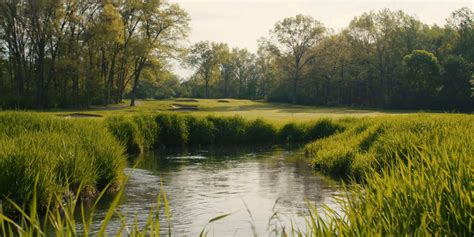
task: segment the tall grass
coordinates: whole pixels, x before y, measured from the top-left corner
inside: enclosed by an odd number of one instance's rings
[[[458,150],[467,149],[474,158],[474,152],[472,147],[474,130],[474,120],[469,116],[444,115],[446,116],[415,115],[417,116],[391,117],[357,119],[349,124],[345,123],[346,129],[336,135],[317,140],[306,146],[306,153],[315,167],[323,172],[336,176],[349,176],[361,180],[366,172],[378,171],[410,153],[416,146],[426,143],[432,149],[449,146],[456,146]]]
[[[364,183],[345,186],[346,194],[342,194],[339,200],[341,211],[337,212],[326,207],[320,210],[308,202],[308,215],[306,225],[301,228],[297,225],[281,226],[274,226],[270,221],[278,219],[277,212],[270,218],[269,225],[272,236],[471,236],[473,229],[472,179],[472,164],[465,165],[472,159],[472,148],[459,146],[454,143],[447,144],[436,149],[430,148],[431,143],[426,142],[416,145],[408,145],[409,151],[402,156],[396,155],[397,160],[393,161],[378,172],[374,170],[364,175]],[[130,236],[158,236],[163,228],[160,223],[160,212],[165,217],[169,227],[171,212],[170,214],[165,192],[161,189],[155,208],[148,213],[141,213],[148,216],[147,222],[139,226],[120,214],[116,208],[122,191],[111,204],[107,213],[100,223],[99,232],[92,232],[93,210],[90,214],[85,214],[84,207],[76,208],[81,203],[76,200],[68,201],[65,205],[52,207],[42,223],[36,211],[24,212],[22,208],[17,206],[22,215],[20,222],[15,222],[0,213],[0,225],[4,236],[24,235],[29,236],[46,236],[52,233],[58,236],[65,235],[69,236],[82,235],[106,236],[107,225],[113,216],[122,220],[121,225],[118,229],[118,233],[124,233]],[[227,214],[210,219],[211,223],[226,218]],[[207,226],[203,226],[202,237],[213,232],[206,230]],[[74,211],[81,211],[79,220],[74,218]],[[76,227],[79,224],[86,227],[79,233]],[[168,228],[165,232],[172,233],[172,228]],[[35,207],[34,201],[30,206]]]
[[[472,198],[474,143],[474,120],[469,116],[437,116],[420,115],[400,118],[374,118],[360,121],[344,132],[328,138],[319,140],[307,146],[307,152],[316,168],[333,175],[354,177],[364,182],[349,187],[347,196],[342,203],[344,216],[333,215],[328,221],[319,220],[316,225],[312,225],[314,233],[322,235],[331,235],[335,233],[345,236],[402,235],[415,235],[468,236],[473,234],[473,202]]]
[[[158,114],[154,117],[160,132],[156,139],[157,142],[164,145],[179,146],[185,145],[188,141],[189,136],[189,132],[185,117],[180,115],[172,114]]]
[[[132,153],[142,151],[146,145],[145,144],[144,131],[139,129],[138,124],[143,125],[142,120],[133,120],[130,118],[122,116],[112,116],[106,118],[105,122],[106,126],[111,133],[126,147],[128,153]]]
[[[204,145],[211,145],[215,143],[216,133],[216,128],[213,122],[206,118],[193,116],[187,116],[186,118],[187,122],[187,126],[189,131],[189,137],[188,144],[195,146]]]
[[[164,113],[160,113],[152,115],[148,114],[137,115],[131,118],[123,116],[114,116],[106,118],[106,124],[110,131],[126,146],[128,151],[176,146],[218,145],[237,144],[254,144],[283,143],[300,143],[307,142],[322,138],[342,131],[346,128],[334,120],[324,119],[311,123],[300,124],[292,123],[285,125],[281,128],[262,119],[248,120],[238,116],[227,117],[223,116],[214,116],[200,117],[189,115],[184,115]]]
[[[142,226],[136,224],[127,224],[125,217],[117,209],[119,202],[123,195],[123,189],[119,191],[110,204],[108,209],[97,228],[91,229],[95,220],[95,209],[106,193],[110,186],[103,189],[93,203],[87,206],[78,198],[83,186],[79,186],[77,195],[73,195],[66,198],[60,195],[51,195],[45,211],[38,208],[38,203],[36,198],[32,199],[26,212],[25,208],[10,200],[9,203],[19,213],[19,217],[15,220],[9,217],[2,212],[2,207],[0,204],[0,236],[97,236],[108,236],[107,228],[112,218],[119,218],[122,224],[114,235],[141,236],[159,236],[163,229],[160,223],[160,213],[163,213],[168,225],[167,227],[169,236],[171,236],[170,211],[165,191],[161,189],[156,201],[156,205],[148,214],[147,222]],[[34,191],[32,196],[36,197],[36,191]],[[36,184],[32,190],[37,190]],[[59,203],[59,205],[50,205],[53,203]],[[91,211],[85,211],[87,207]],[[41,179],[37,178],[36,183]]]
[[[232,143],[290,142],[299,143],[312,142],[304,147],[309,160],[314,167],[324,173],[358,182],[352,182],[345,188],[346,194],[340,199],[341,213],[326,208],[324,217],[318,215],[322,212],[309,203],[306,229],[282,228],[278,235],[285,236],[370,236],[431,235],[468,236],[473,234],[473,207],[472,192],[474,164],[474,118],[469,115],[419,115],[398,117],[350,118],[335,120],[324,119],[310,123],[290,123],[279,128],[263,120],[246,120],[239,117],[195,117],[172,114],[140,115],[132,118],[120,117],[107,119],[104,123],[85,120],[73,121],[23,113],[3,113],[0,117],[0,186],[4,208],[14,209],[20,214],[17,222],[0,213],[0,225],[3,236],[24,235],[45,235],[45,224],[39,222],[38,211],[46,210],[45,222],[50,223],[56,235],[76,235],[75,221],[70,214],[77,209],[78,200],[73,200],[65,205],[49,205],[53,203],[61,203],[64,197],[79,197],[87,193],[110,189],[121,184],[124,163],[123,146],[137,147],[145,149],[158,146],[183,145],[202,145]],[[158,195],[156,208],[148,214],[149,220],[144,227],[126,225],[126,218],[115,212],[118,200],[113,201],[97,235],[102,236],[111,217],[116,214],[123,222],[123,233],[140,236],[159,234],[160,224],[157,213],[167,200],[164,195]],[[82,221],[87,230],[93,218],[82,213]],[[80,190],[78,195],[64,195],[72,190]],[[169,210],[166,203],[164,212],[169,219]],[[120,133],[122,127],[128,132]]]
[[[103,189],[106,185],[111,184],[113,190],[117,190],[122,185],[123,173],[126,163],[123,147],[116,140],[103,126],[100,122],[83,120],[75,121],[43,115],[35,115],[27,113],[1,113],[0,118],[0,199],[4,202],[9,199],[21,204],[32,202],[34,182],[38,178],[36,194],[38,205],[43,209],[51,195],[65,195],[76,190],[81,183],[84,187],[80,197],[85,198],[90,198],[96,195],[98,190]],[[5,211],[12,208],[7,205]]]

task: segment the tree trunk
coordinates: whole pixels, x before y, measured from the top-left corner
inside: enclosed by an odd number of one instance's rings
[[[297,71],[295,74],[295,77],[293,81],[293,95],[292,102],[293,104],[297,104],[298,101],[297,100],[298,95],[297,94],[298,90],[297,86],[298,88],[298,84],[299,76]]]
[[[209,99],[209,80],[205,80],[205,98],[208,99]]]
[[[141,72],[145,64],[146,60],[145,58],[140,58],[139,61],[135,71],[134,78],[134,82],[131,94],[131,101],[130,106],[132,107],[136,106],[136,92],[138,85]]]
[[[137,90],[139,74],[137,74],[139,73],[135,74],[134,79],[134,83],[131,94],[131,101],[130,106],[132,107],[136,106],[136,90]]]
[[[106,98],[106,104],[111,104],[112,92],[114,85],[114,75],[116,59],[118,52],[116,49],[112,57],[111,62],[110,69],[108,75],[107,91]]]
[[[36,66],[36,81],[37,79],[36,89],[37,109],[41,109],[40,110],[44,108],[44,49],[43,44],[40,43],[38,46],[38,56]]]
[[[239,77],[239,87],[238,98],[241,99],[242,97],[242,85],[243,83],[241,79]]]
[[[224,94],[223,92],[224,98],[226,98],[228,97],[228,78],[225,78],[224,81]]]

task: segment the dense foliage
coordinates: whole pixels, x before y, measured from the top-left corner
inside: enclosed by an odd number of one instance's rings
[[[178,5],[159,0],[143,1],[112,1],[38,0],[32,1],[20,0],[0,1],[0,107],[18,108],[83,107],[99,104],[104,105],[121,102],[125,95],[129,94],[133,104],[138,92],[141,77],[150,81],[159,81],[157,72],[166,72],[169,59],[181,51],[180,41],[187,36],[189,17]]]
[[[226,43],[202,41],[186,49],[179,43],[187,37],[189,20],[186,12],[177,5],[161,1],[104,2],[48,0],[34,1],[13,0],[0,2],[0,107],[33,107],[41,109],[51,107],[85,107],[96,104],[106,105],[121,102],[124,97],[129,97],[133,106],[135,98],[151,98],[160,99],[174,97],[265,99],[269,101],[319,105],[411,109],[473,110],[474,14],[468,7],[452,12],[445,26],[428,25],[401,11],[384,10],[365,13],[353,19],[348,27],[336,33],[310,16],[299,15],[278,21],[267,37],[260,38],[258,53],[238,48],[230,49]],[[188,80],[181,81],[170,70],[171,59],[178,57],[195,72]]]
[[[300,15],[277,22],[269,37],[260,39],[259,49],[256,56],[244,49],[229,49],[227,45],[218,43],[201,42],[192,47],[189,63],[196,68],[196,73],[190,81],[184,83],[183,87],[188,88],[183,95],[191,97],[225,97],[255,99],[266,99],[270,101],[319,105],[411,109],[473,110],[474,14],[469,8],[462,8],[452,13],[444,27],[426,25],[416,18],[401,11],[392,11],[387,9],[377,12],[370,12],[354,18],[348,27],[336,34],[311,17]]]

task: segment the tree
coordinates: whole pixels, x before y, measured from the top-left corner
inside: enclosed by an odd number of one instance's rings
[[[160,0],[152,0],[143,2],[140,14],[141,15],[140,30],[139,47],[135,47],[133,73],[133,83],[131,95],[131,101],[130,106],[135,106],[135,94],[139,81],[141,73],[145,66],[150,63],[152,57],[167,57],[165,58],[175,57],[182,49],[177,44],[188,35],[189,29],[189,17],[187,13],[176,4],[168,4]]]
[[[275,27],[270,32],[269,48],[274,53],[284,62],[283,65],[288,65],[285,68],[292,81],[292,99],[293,103],[297,103],[298,93],[298,85],[303,75],[303,71],[310,61],[315,60],[315,55],[311,49],[320,42],[323,37],[326,30],[324,26],[318,21],[314,20],[311,16],[297,15],[298,16],[288,18],[276,23]]]
[[[449,56],[443,63],[444,71],[442,79],[443,79],[443,88],[441,93],[443,97],[444,102],[443,107],[448,108],[457,108],[468,111],[473,109],[473,96],[471,95],[471,91],[473,86],[471,83],[474,67],[469,62],[461,57],[457,56]]]
[[[474,13],[470,8],[464,7],[453,12],[447,22],[448,22],[447,26],[456,30],[458,34],[458,39],[455,45],[455,49],[456,53],[471,61],[474,61]]]
[[[167,99],[179,97],[181,94],[181,85],[178,77],[168,70],[161,67],[149,67],[144,70],[142,74],[142,78],[139,83],[136,93],[136,97],[142,99]]]
[[[255,55],[251,54],[248,50],[235,48],[232,51],[231,62],[233,66],[233,72],[238,82],[238,98],[241,99],[243,98],[245,92],[245,88],[246,84],[250,78],[254,73],[252,70],[255,63]]]
[[[408,102],[412,105],[422,108],[423,107],[430,106],[430,103],[438,94],[441,83],[440,82],[440,75],[441,67],[436,57],[432,53],[422,50],[415,50],[410,54],[406,55],[403,59],[405,68],[406,84],[405,88],[408,93]]]
[[[227,50],[226,50],[222,52],[220,63],[220,77],[221,79],[219,80],[221,89],[222,90],[221,95],[224,98],[228,98],[232,93],[232,87],[234,80],[235,76],[234,75],[234,65],[232,62],[232,53]]]
[[[204,80],[205,86],[205,98],[209,98],[209,89],[210,83],[212,79],[220,76],[219,66],[224,59],[225,54],[229,51],[227,45],[222,43],[211,43],[207,41],[203,41],[197,43],[190,48],[189,54],[187,58],[187,64],[196,69],[195,76],[199,77]]]

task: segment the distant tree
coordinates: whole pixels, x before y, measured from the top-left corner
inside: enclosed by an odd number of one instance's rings
[[[93,30],[97,42],[100,46],[99,48],[102,56],[101,59],[101,77],[104,81],[104,105],[107,105],[111,103],[112,92],[114,85],[115,66],[120,48],[124,45],[124,26],[122,17],[117,8],[113,4],[106,2],[103,7],[103,10],[99,16],[98,24],[95,25]]]
[[[292,103],[298,103],[298,85],[304,76],[303,73],[304,69],[315,57],[312,48],[320,42],[324,36],[326,30],[322,23],[313,19],[311,16],[297,15],[297,16],[288,18],[276,23],[275,27],[270,32],[270,38],[268,42],[269,49],[283,61],[282,65],[286,70],[292,81]]]
[[[461,57],[457,56],[449,56],[443,63],[444,71],[442,79],[443,79],[443,85],[442,94],[444,103],[443,107],[450,108],[459,108],[465,110],[472,110],[474,105],[473,95],[471,95],[471,91],[474,86],[471,83],[472,78],[474,69],[473,67],[474,65],[469,63],[469,62]]]
[[[458,39],[455,45],[455,49],[456,53],[471,61],[474,61],[474,12],[470,9],[468,7],[464,7],[453,12],[448,20],[448,26],[456,30],[458,34]]]
[[[175,57],[181,50],[178,43],[187,36],[189,29],[189,23],[190,19],[187,13],[176,4],[169,4],[160,0],[152,0],[144,2],[141,9],[141,21],[139,25],[140,33],[139,46],[134,48],[135,52],[133,71],[133,84],[131,94],[131,101],[130,106],[135,106],[135,92],[138,85],[141,73],[143,69],[146,65],[151,63],[150,59],[154,57],[161,57],[168,58]]]
[[[257,98],[267,99],[271,92],[275,87],[278,73],[277,70],[278,67],[276,63],[276,59],[274,55],[266,49],[265,45],[260,43],[258,49],[255,63],[255,67],[257,79],[257,83],[256,87],[257,91]]]
[[[220,68],[220,75],[219,86],[221,90],[221,96],[224,98],[232,97],[231,96],[233,93],[233,85],[235,80],[234,69],[234,65],[232,62],[232,55],[230,51],[226,50],[222,52],[219,68]]]
[[[14,0],[10,1],[0,1],[0,47],[8,69],[3,77],[8,77],[7,92],[1,94],[2,104],[8,107],[35,107],[39,109],[50,107],[80,107],[95,104],[108,104],[120,102],[126,93],[131,90],[131,105],[134,106],[136,88],[144,70],[148,67],[158,66],[158,62],[176,58],[183,47],[179,43],[187,36],[189,29],[189,16],[178,5],[162,0],[136,1],[88,1],[66,0]]]
[[[408,93],[409,103],[421,108],[426,106],[430,106],[430,102],[438,95],[441,84],[440,77],[441,67],[436,57],[432,53],[422,50],[415,50],[410,54],[406,55],[403,59],[405,68],[406,89]]]
[[[136,98],[143,99],[166,99],[175,98],[181,96],[181,84],[177,76],[172,73],[169,70],[157,68],[156,67],[154,71],[152,67],[143,70],[143,77],[140,81],[136,91]]]
[[[212,79],[220,76],[219,66],[224,59],[225,55],[229,50],[227,45],[222,43],[211,43],[207,41],[202,41],[204,42],[199,42],[192,46],[190,50],[187,59],[188,65],[196,69],[195,76],[198,76],[204,80],[205,86],[205,98],[209,98],[209,91],[210,83]]]
[[[251,54],[248,50],[236,48],[232,50],[231,62],[233,66],[232,67],[235,76],[238,82],[238,98],[240,99],[244,98],[244,94],[246,93],[246,84],[254,73],[253,71],[253,67],[255,64],[255,55]]]

